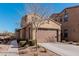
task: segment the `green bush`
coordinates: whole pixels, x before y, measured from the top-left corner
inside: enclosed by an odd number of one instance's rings
[[[35,44],[35,40],[29,40],[29,44],[28,42],[29,46],[34,46]]]
[[[20,39],[19,42],[20,47],[24,47],[27,43],[29,46],[34,46],[36,42],[35,40],[31,40],[27,41],[23,39]]]
[[[20,47],[24,47],[26,43],[26,41],[20,41],[19,45],[20,43]]]
[[[25,41],[27,39],[20,39],[20,41]]]

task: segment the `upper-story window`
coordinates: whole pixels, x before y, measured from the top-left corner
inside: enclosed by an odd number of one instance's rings
[[[68,14],[65,14],[64,17],[64,22],[67,22],[68,20],[68,16],[69,18]]]

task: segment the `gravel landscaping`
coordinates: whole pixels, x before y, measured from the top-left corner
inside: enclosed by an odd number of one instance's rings
[[[43,47],[39,46],[37,50],[36,49],[34,46],[30,46],[32,47],[24,48],[25,49],[21,48],[19,50],[19,55],[22,56],[59,56],[59,55],[46,49]]]

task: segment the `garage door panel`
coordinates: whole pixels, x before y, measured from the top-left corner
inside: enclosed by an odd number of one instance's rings
[[[43,42],[44,43],[49,42],[53,42],[57,41],[57,31],[55,30],[38,30],[37,35],[38,40],[36,40],[40,43]]]

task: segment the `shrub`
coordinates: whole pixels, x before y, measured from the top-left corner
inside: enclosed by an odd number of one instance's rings
[[[20,41],[19,45],[20,43],[20,47],[24,47],[26,43],[26,41]]]
[[[29,40],[29,46],[34,46],[35,44],[35,40]]]

